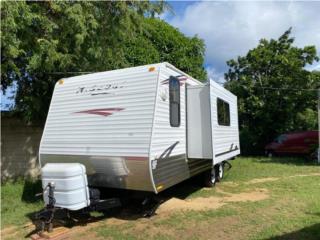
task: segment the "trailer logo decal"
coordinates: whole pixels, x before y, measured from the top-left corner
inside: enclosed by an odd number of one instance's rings
[[[97,115],[106,116],[104,117],[111,115],[116,112],[118,112],[124,110],[124,108],[104,108],[102,109],[93,109],[87,110],[76,112],[74,113],[78,113],[93,114]]]
[[[90,94],[91,96],[103,94],[110,94],[110,90],[112,90],[124,88],[124,86],[125,82],[119,84],[118,83],[112,84],[95,85],[88,87],[84,86],[78,87],[77,91],[76,89],[76,94]]]
[[[183,75],[180,75],[178,76],[175,77],[179,80],[180,83],[180,87],[181,86],[185,83],[188,78]],[[161,83],[162,85],[166,85],[169,84],[169,79],[165,79],[167,80],[163,80]]]

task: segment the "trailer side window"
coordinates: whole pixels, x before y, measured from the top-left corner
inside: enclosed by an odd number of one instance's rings
[[[217,104],[218,120],[218,124],[224,126],[230,126],[230,110],[229,103],[219,98],[217,98]]]
[[[180,125],[180,84],[179,80],[175,77],[171,76],[169,80],[169,99],[170,107],[169,105],[170,113],[170,125],[173,127],[179,127]]]

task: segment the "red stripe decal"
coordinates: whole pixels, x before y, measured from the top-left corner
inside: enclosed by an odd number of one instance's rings
[[[114,114],[112,113],[118,112],[124,110],[124,108],[104,108],[100,109],[95,109],[85,110],[77,112],[74,113],[81,113],[92,114],[104,116],[108,116]]]

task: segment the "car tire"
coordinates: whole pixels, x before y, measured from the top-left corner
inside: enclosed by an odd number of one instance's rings
[[[316,149],[316,150],[310,153],[309,155],[311,160],[314,161],[318,161],[318,151],[320,151],[320,149]]]
[[[274,153],[271,151],[266,151],[266,156],[270,158],[274,157]]]
[[[215,167],[216,177],[216,181],[219,182],[223,179],[224,175],[224,164],[223,162],[221,163],[216,165]]]
[[[215,186],[216,182],[216,172],[215,168],[212,168],[212,169],[205,172],[204,173],[204,185],[205,187],[209,187],[210,188]]]

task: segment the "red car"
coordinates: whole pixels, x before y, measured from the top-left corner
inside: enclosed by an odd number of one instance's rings
[[[313,153],[319,146],[319,131],[306,131],[302,132],[299,132],[283,134],[279,136],[272,142],[265,146],[265,152],[267,156],[271,157],[275,155],[309,155]]]

